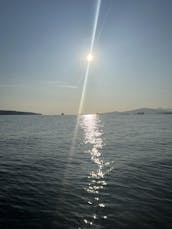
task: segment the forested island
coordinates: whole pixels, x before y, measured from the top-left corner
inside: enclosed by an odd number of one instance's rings
[[[39,113],[27,112],[19,111],[5,110],[0,110],[0,115],[42,115]]]

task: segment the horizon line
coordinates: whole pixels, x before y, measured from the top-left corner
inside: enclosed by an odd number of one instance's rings
[[[79,115],[98,114],[115,113],[122,113],[129,112],[137,110],[149,109],[156,110],[165,110],[167,111],[172,110],[172,106],[170,107],[144,107],[132,108],[128,110],[129,109],[125,110],[118,110],[106,111],[102,112],[104,111],[92,112],[85,112],[80,114]],[[64,114],[67,115],[77,115],[79,114],[77,112],[76,113],[70,112],[65,113],[65,112],[50,113],[43,113],[34,111],[18,110],[4,109],[0,109],[0,111],[15,112],[20,112],[31,113],[43,115],[48,115],[46,116],[51,115],[49,116],[58,115]]]

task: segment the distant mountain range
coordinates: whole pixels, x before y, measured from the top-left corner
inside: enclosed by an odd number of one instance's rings
[[[0,115],[42,115],[38,113],[28,112],[19,111],[5,110],[0,110]]]
[[[164,109],[160,108],[156,109],[150,108],[142,108],[138,109],[132,110],[120,112],[117,111],[105,113],[108,114],[136,114],[140,115],[147,114],[172,114],[172,109]]]

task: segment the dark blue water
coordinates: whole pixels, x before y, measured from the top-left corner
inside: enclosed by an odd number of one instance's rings
[[[77,120],[75,116],[0,116],[0,228],[25,228],[40,228],[44,229],[51,228],[110,228],[114,229],[127,228],[172,228],[172,115],[86,115]]]

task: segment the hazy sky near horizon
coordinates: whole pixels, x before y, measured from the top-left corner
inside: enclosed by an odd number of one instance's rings
[[[49,114],[54,114],[62,112],[69,113],[77,113],[87,64],[86,57],[89,51],[97,1],[91,0],[0,0],[0,109],[9,109],[39,112]],[[94,48],[94,60],[91,64],[87,87],[87,92],[85,97],[83,113],[104,112],[118,110],[127,110],[142,107],[172,107],[172,0],[102,0]]]

